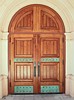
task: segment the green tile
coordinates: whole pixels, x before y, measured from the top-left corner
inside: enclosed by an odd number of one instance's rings
[[[59,86],[41,86],[41,93],[55,93],[59,92]]]
[[[14,62],[33,62],[33,58],[14,58]]]
[[[14,93],[33,93],[33,86],[15,86],[14,89]]]
[[[41,58],[41,62],[60,62],[60,58]]]

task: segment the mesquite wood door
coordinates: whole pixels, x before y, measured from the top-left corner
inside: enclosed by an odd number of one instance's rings
[[[9,42],[10,40],[9,45],[10,50],[9,52],[11,53],[10,58],[11,59],[10,62],[11,63],[10,67],[9,71],[10,69],[10,85],[9,92],[12,93],[26,93],[30,92],[31,93],[35,92],[35,89],[32,88],[37,86],[35,86],[36,82],[34,76],[36,76],[34,71],[35,71],[37,70],[33,67],[36,65],[36,59],[35,55],[36,57],[35,50],[35,39],[33,35],[34,34],[28,34],[30,35],[24,34],[26,35],[22,34],[19,34],[19,37],[18,34],[13,34],[15,35],[11,34],[13,35],[9,36]],[[29,92],[27,88],[29,87]],[[22,87],[22,86],[26,86],[27,87]],[[21,87],[16,87],[19,86]],[[35,64],[34,62],[35,60]]]
[[[64,92],[64,62],[63,64],[64,58],[64,45],[63,41],[64,39],[64,35],[56,34],[55,33],[55,37],[53,34],[48,34],[44,35],[46,34],[41,34],[40,36],[39,34],[38,40],[39,38],[38,47],[39,48],[38,51],[39,49],[38,54],[38,71],[39,75],[38,73],[39,84],[40,88],[39,89],[41,93],[53,93],[62,92],[60,93]]]
[[[65,52],[65,45],[64,36],[65,30],[63,22],[61,18],[57,12],[52,9],[48,7],[43,5],[36,4],[34,5],[29,5],[23,8],[16,12],[17,13],[13,16],[9,25],[9,48],[9,93],[58,93],[62,92],[62,94],[65,90],[64,91],[65,85],[64,87],[65,80],[64,82],[65,76],[65,65],[64,61],[65,55],[64,50]]]
[[[9,89],[10,93],[49,93],[64,92],[64,73],[64,67],[62,61],[63,63],[64,57],[64,53],[63,51],[64,47],[63,43],[64,35],[60,34],[55,34],[55,36],[52,34],[27,34],[19,34],[19,37],[18,34],[13,34],[9,36],[9,43],[11,55],[10,58],[11,58],[10,72],[10,87]]]

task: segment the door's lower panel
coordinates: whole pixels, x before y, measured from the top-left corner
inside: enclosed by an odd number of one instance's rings
[[[33,93],[33,86],[14,86],[14,93]]]
[[[59,93],[59,86],[57,85],[55,86],[41,86],[41,93]]]

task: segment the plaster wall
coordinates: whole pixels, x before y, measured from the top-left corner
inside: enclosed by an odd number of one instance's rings
[[[1,35],[0,35],[0,54],[2,51],[1,51]],[[1,75],[2,67],[0,66],[0,75]],[[0,65],[1,65],[1,62],[2,62],[2,58],[0,57]],[[0,56],[2,56],[0,55]]]
[[[0,98],[2,98],[2,77],[0,75]]]
[[[2,96],[7,96],[8,94],[8,42],[7,38],[8,37],[6,32],[6,34],[0,33],[0,98],[4,97]]]
[[[65,92],[67,95],[72,95],[70,96],[74,97],[74,55],[73,57],[74,51],[74,32],[70,33],[65,33],[66,35],[66,74],[65,79],[66,83]]]

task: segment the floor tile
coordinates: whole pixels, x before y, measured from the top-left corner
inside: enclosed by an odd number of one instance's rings
[[[1,99],[0,100],[74,100],[74,98],[70,96],[63,94],[42,94],[38,95],[9,95],[5,97],[4,97]]]

